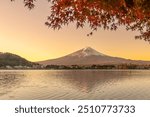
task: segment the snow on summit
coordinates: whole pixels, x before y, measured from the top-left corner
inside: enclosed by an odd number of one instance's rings
[[[91,56],[95,55],[96,56],[107,56],[95,50],[90,47],[86,47],[82,49],[75,52],[69,55],[71,56],[75,56],[82,57]]]

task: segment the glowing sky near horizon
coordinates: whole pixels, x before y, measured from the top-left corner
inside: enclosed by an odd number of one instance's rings
[[[135,32],[125,31],[125,27],[121,27],[118,31],[107,31],[99,30],[92,35],[94,36],[88,37],[85,35],[91,31],[88,27],[81,29],[76,30],[75,25],[71,24],[62,28],[61,30],[57,31],[58,30],[53,30],[44,25],[47,17],[50,13],[49,4],[47,1],[39,0],[36,3],[36,7],[31,11],[24,7],[23,0],[17,0],[14,2],[10,2],[10,0],[1,0],[0,3],[0,52],[10,52],[21,56],[29,60],[33,61],[37,61],[55,58],[63,56],[85,47],[89,46],[95,49],[100,52],[108,55],[126,58],[130,59],[141,60],[150,60],[150,44],[142,40],[134,40],[134,36],[139,33]]]

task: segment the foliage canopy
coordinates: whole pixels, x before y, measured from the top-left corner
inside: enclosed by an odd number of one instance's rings
[[[77,28],[86,26],[84,24],[88,24],[92,31],[89,35],[92,35],[92,32],[98,29],[98,28],[102,28],[108,30],[116,30],[119,26],[123,25],[126,26],[126,30],[139,31],[140,35],[134,37],[137,39],[143,39],[150,42],[150,0],[47,0],[52,3],[51,4],[51,14],[48,16],[47,21],[45,24],[50,27],[54,29],[60,29],[63,25],[67,25],[72,22],[76,23]],[[23,0],[26,6],[31,10],[34,6],[34,2],[37,0]]]

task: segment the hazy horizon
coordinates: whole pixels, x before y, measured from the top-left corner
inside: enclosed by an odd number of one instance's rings
[[[145,60],[150,61],[150,54],[146,54],[150,52],[150,47],[149,43],[142,40],[134,40],[134,36],[139,33],[130,31],[126,31],[124,26],[120,28],[116,31],[104,31],[100,29],[96,32],[95,31],[93,36],[89,37],[85,36],[91,31],[87,26],[85,28],[76,30],[74,23],[64,27],[59,31],[55,31],[45,26],[44,24],[48,15],[50,14],[50,4],[46,1],[36,1],[36,7],[31,11],[24,7],[23,1],[10,2],[10,0],[4,1],[0,1],[0,12],[1,16],[0,21],[0,52],[8,52],[16,54],[21,56],[31,61],[39,61],[56,58],[69,54],[85,47],[89,46],[102,53],[113,56],[130,59],[135,60]]]

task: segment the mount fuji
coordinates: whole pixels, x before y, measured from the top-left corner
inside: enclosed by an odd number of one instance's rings
[[[109,56],[99,52],[94,49],[90,47],[85,47],[87,48],[84,48],[70,54],[59,58],[47,60],[38,62],[39,63],[45,65],[91,65],[95,64],[104,65],[110,65],[114,64],[112,65],[125,64],[131,64],[144,65],[148,65],[146,64],[150,65],[150,61],[134,60],[127,59],[116,57]]]

